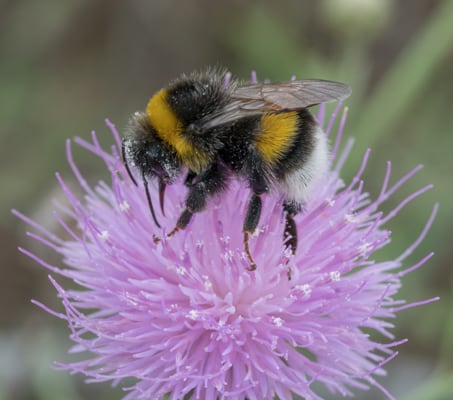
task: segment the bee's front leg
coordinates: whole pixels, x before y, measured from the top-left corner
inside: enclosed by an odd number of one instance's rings
[[[185,186],[189,187],[193,186],[194,179],[198,176],[202,176],[204,174],[201,174],[197,175],[194,171],[190,170],[189,170],[184,181]]]
[[[208,197],[210,197],[221,192],[226,187],[227,179],[227,174],[225,168],[215,162],[208,169],[197,175],[192,171],[189,172],[188,177],[185,182],[188,187],[188,193],[185,202],[185,207],[178,219],[176,225],[173,230],[168,233],[167,236],[171,236],[180,230],[185,229],[189,223],[194,213],[200,212],[204,210],[206,206]]]

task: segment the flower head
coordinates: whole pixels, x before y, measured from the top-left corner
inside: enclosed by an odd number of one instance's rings
[[[374,378],[385,373],[383,366],[398,354],[393,348],[405,340],[396,341],[391,332],[393,325],[390,321],[399,310],[433,300],[409,304],[395,298],[404,275],[422,265],[430,258],[429,254],[412,267],[401,269],[404,260],[422,240],[431,224],[435,210],[417,240],[396,259],[376,263],[374,253],[390,241],[390,232],[383,227],[401,208],[431,186],[426,186],[406,199],[386,216],[379,209],[380,205],[416,172],[417,167],[389,188],[390,163],[379,196],[374,200],[364,191],[361,176],[369,155],[367,151],[356,176],[347,186],[338,176],[353,142],[348,142],[342,154],[337,154],[345,119],[344,112],[333,148],[330,171],[296,219],[299,233],[299,246],[295,255],[284,248],[282,241],[283,225],[281,202],[277,195],[265,198],[259,228],[249,243],[258,269],[249,271],[241,228],[250,192],[243,183],[233,181],[225,194],[212,200],[205,211],[196,215],[187,229],[167,238],[164,234],[173,228],[185,196],[185,186],[178,182],[167,189],[166,218],[160,217],[164,231],[157,230],[151,219],[144,190],[130,181],[119,155],[120,139],[113,124],[107,123],[117,143],[109,152],[101,147],[94,133],[90,142],[76,137],[75,142],[102,159],[111,173],[111,183],[100,182],[94,187],[89,186],[73,161],[70,140],[67,144],[68,160],[80,185],[87,194],[79,200],[58,174],[58,180],[71,205],[70,209],[62,207],[54,214],[71,237],[63,240],[17,212],[41,233],[29,235],[63,255],[64,267],[53,266],[26,250],[22,250],[52,272],[75,281],[81,289],[66,289],[50,276],[66,311],[61,314],[36,301],[39,306],[68,323],[75,346],[72,350],[86,354],[86,360],[67,364],[57,363],[59,367],[86,375],[93,381],[134,379],[126,399],[183,399],[291,399],[294,393],[307,399],[321,399],[312,386],[316,381],[323,384],[332,392],[346,397],[355,388],[380,387],[387,396],[392,397]],[[75,230],[66,224],[64,215],[77,222]],[[334,115],[326,129],[328,135],[332,129]],[[156,234],[161,241],[152,240]]]

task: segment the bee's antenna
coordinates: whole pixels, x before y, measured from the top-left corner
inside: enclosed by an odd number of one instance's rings
[[[150,211],[152,216],[155,223],[158,228],[161,228],[161,226],[157,220],[154,209],[153,207],[151,198],[147,181],[144,173],[142,173],[142,177],[144,186],[145,187],[146,195],[149,206]]]
[[[130,170],[127,160],[126,155],[124,140],[122,142],[122,148],[121,146],[123,162],[124,164],[128,174],[135,186],[139,186],[138,185]]]

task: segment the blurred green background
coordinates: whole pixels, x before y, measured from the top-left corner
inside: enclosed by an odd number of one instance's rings
[[[43,399],[120,399],[123,393],[107,384],[85,385],[81,376],[72,376],[51,369],[53,359],[67,360],[68,330],[64,323],[46,314],[29,302],[32,297],[61,311],[46,271],[16,251],[18,244],[35,250],[46,259],[58,263],[58,259],[27,240],[24,233],[27,228],[10,214],[10,208],[17,208],[52,229],[51,198],[59,196],[54,175],[56,170],[69,178],[70,172],[65,159],[65,138],[79,135],[87,139],[94,128],[107,144],[111,140],[103,121],[107,116],[119,127],[124,126],[130,114],[143,107],[151,94],[181,73],[208,65],[223,65],[240,78],[248,78],[251,69],[256,69],[260,78],[284,80],[295,74],[300,78],[314,77],[344,81],[353,87],[345,135],[357,138],[355,148],[343,172],[346,181],[352,177],[366,148],[373,147],[371,160],[365,173],[366,189],[374,195],[379,192],[387,159],[393,162],[393,182],[421,162],[426,167],[383,207],[389,211],[410,193],[431,182],[436,187],[404,209],[390,227],[393,231],[393,242],[381,257],[394,257],[415,240],[436,202],[440,203],[439,214],[427,238],[405,264],[410,265],[432,250],[437,254],[424,268],[404,278],[400,296],[412,302],[440,295],[442,301],[400,313],[395,332],[398,338],[409,337],[409,342],[399,348],[400,354],[388,367],[389,375],[378,380],[400,399],[453,399],[453,284],[451,262],[453,257],[452,192],[453,155],[453,1],[393,0],[248,1],[198,1],[44,0],[38,1],[0,0],[0,57],[1,211],[0,234],[1,251],[0,310],[0,399],[28,400]],[[82,152],[76,152],[77,162],[86,175],[96,177],[100,166]],[[356,395],[360,399],[382,399],[382,394],[374,390]]]

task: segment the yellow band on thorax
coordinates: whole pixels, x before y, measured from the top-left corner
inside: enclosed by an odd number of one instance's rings
[[[293,111],[292,112],[272,113],[262,115],[260,131],[255,140],[257,148],[267,162],[272,164],[279,161],[285,154],[298,132],[298,117],[297,112]]]
[[[210,158],[208,154],[199,150],[184,136],[183,125],[169,105],[167,101],[167,97],[168,93],[166,89],[162,89],[153,96],[149,101],[146,108],[146,113],[152,126],[154,127],[158,136],[165,142],[174,148],[185,165],[195,172],[201,172],[209,164]]]

